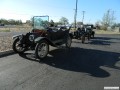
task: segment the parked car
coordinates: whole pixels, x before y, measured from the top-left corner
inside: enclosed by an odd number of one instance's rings
[[[86,42],[85,41],[85,33],[86,35],[85,30],[84,28],[77,28],[77,30],[73,32],[72,33],[74,39],[81,39],[82,43]]]
[[[87,25],[83,25],[80,27],[78,27],[76,31],[72,32],[73,38],[76,39],[81,39],[82,43],[86,42],[85,41],[86,36],[89,41],[91,39],[89,38],[94,38],[95,32],[93,30],[93,25],[89,24],[85,24]]]
[[[94,26],[91,24],[87,24],[83,26],[86,28],[86,36],[89,38],[87,39],[94,38],[95,32],[96,31],[93,31]]]
[[[0,24],[0,26],[6,26],[4,24]]]
[[[26,35],[20,34],[22,35],[17,35],[13,36],[13,41],[14,39],[13,46],[12,44],[13,49],[15,52],[20,54],[23,53],[28,50],[35,50],[35,54],[36,58],[43,59],[46,57],[49,51],[49,45],[56,47],[60,46],[64,44],[65,44],[66,48],[70,48],[71,46],[72,40],[72,36],[69,32],[70,28],[62,27],[49,27],[49,16],[34,16],[33,19],[33,28],[31,32],[24,34]]]

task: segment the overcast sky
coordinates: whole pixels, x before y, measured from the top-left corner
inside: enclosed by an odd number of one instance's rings
[[[11,19],[22,19],[20,20],[25,21],[31,18],[32,16],[37,15],[37,16],[44,15],[49,15],[51,20],[52,18],[55,21],[59,21],[59,19],[63,16],[69,19],[69,22],[73,22],[74,21],[74,17],[75,1],[77,0],[0,0],[0,18]],[[85,18],[84,22],[87,23],[94,23],[102,18],[105,12],[109,9],[110,9],[112,13],[112,11],[116,11],[115,12],[114,14],[116,18],[116,22],[120,22],[120,9],[119,4],[120,6],[120,0],[78,0],[78,10],[77,21],[81,21],[82,19],[82,11],[85,11]]]

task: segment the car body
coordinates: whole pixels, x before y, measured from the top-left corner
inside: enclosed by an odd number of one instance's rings
[[[64,44],[65,44],[67,48],[70,48],[72,40],[71,35],[69,32],[70,28],[62,27],[49,27],[49,16],[34,16],[33,19],[33,28],[31,32],[24,34],[26,35],[20,34],[22,35],[17,35],[13,36],[14,41],[13,44],[13,49],[15,52],[20,54],[25,52],[27,50],[35,50],[35,54],[37,58],[42,59],[46,57],[49,51],[49,45],[56,47],[60,46]]]
[[[74,39],[81,39],[83,44],[85,41],[85,34],[86,36],[85,29],[83,28],[77,28],[77,30],[73,32],[72,33]]]
[[[93,30],[94,26],[91,24],[87,24],[83,26],[86,28],[86,35],[89,35],[89,38],[94,38],[95,32]]]

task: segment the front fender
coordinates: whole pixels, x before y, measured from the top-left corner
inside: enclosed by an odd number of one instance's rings
[[[23,35],[21,34],[17,35],[14,35],[12,38],[13,40],[17,38],[20,38],[18,37]]]

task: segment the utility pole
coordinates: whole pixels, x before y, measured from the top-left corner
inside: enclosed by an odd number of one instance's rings
[[[83,24],[84,18],[85,11],[81,11],[83,12],[82,22]]]
[[[74,17],[75,29],[76,31],[76,24],[77,12],[77,8],[78,0],[76,0],[76,7]]]

